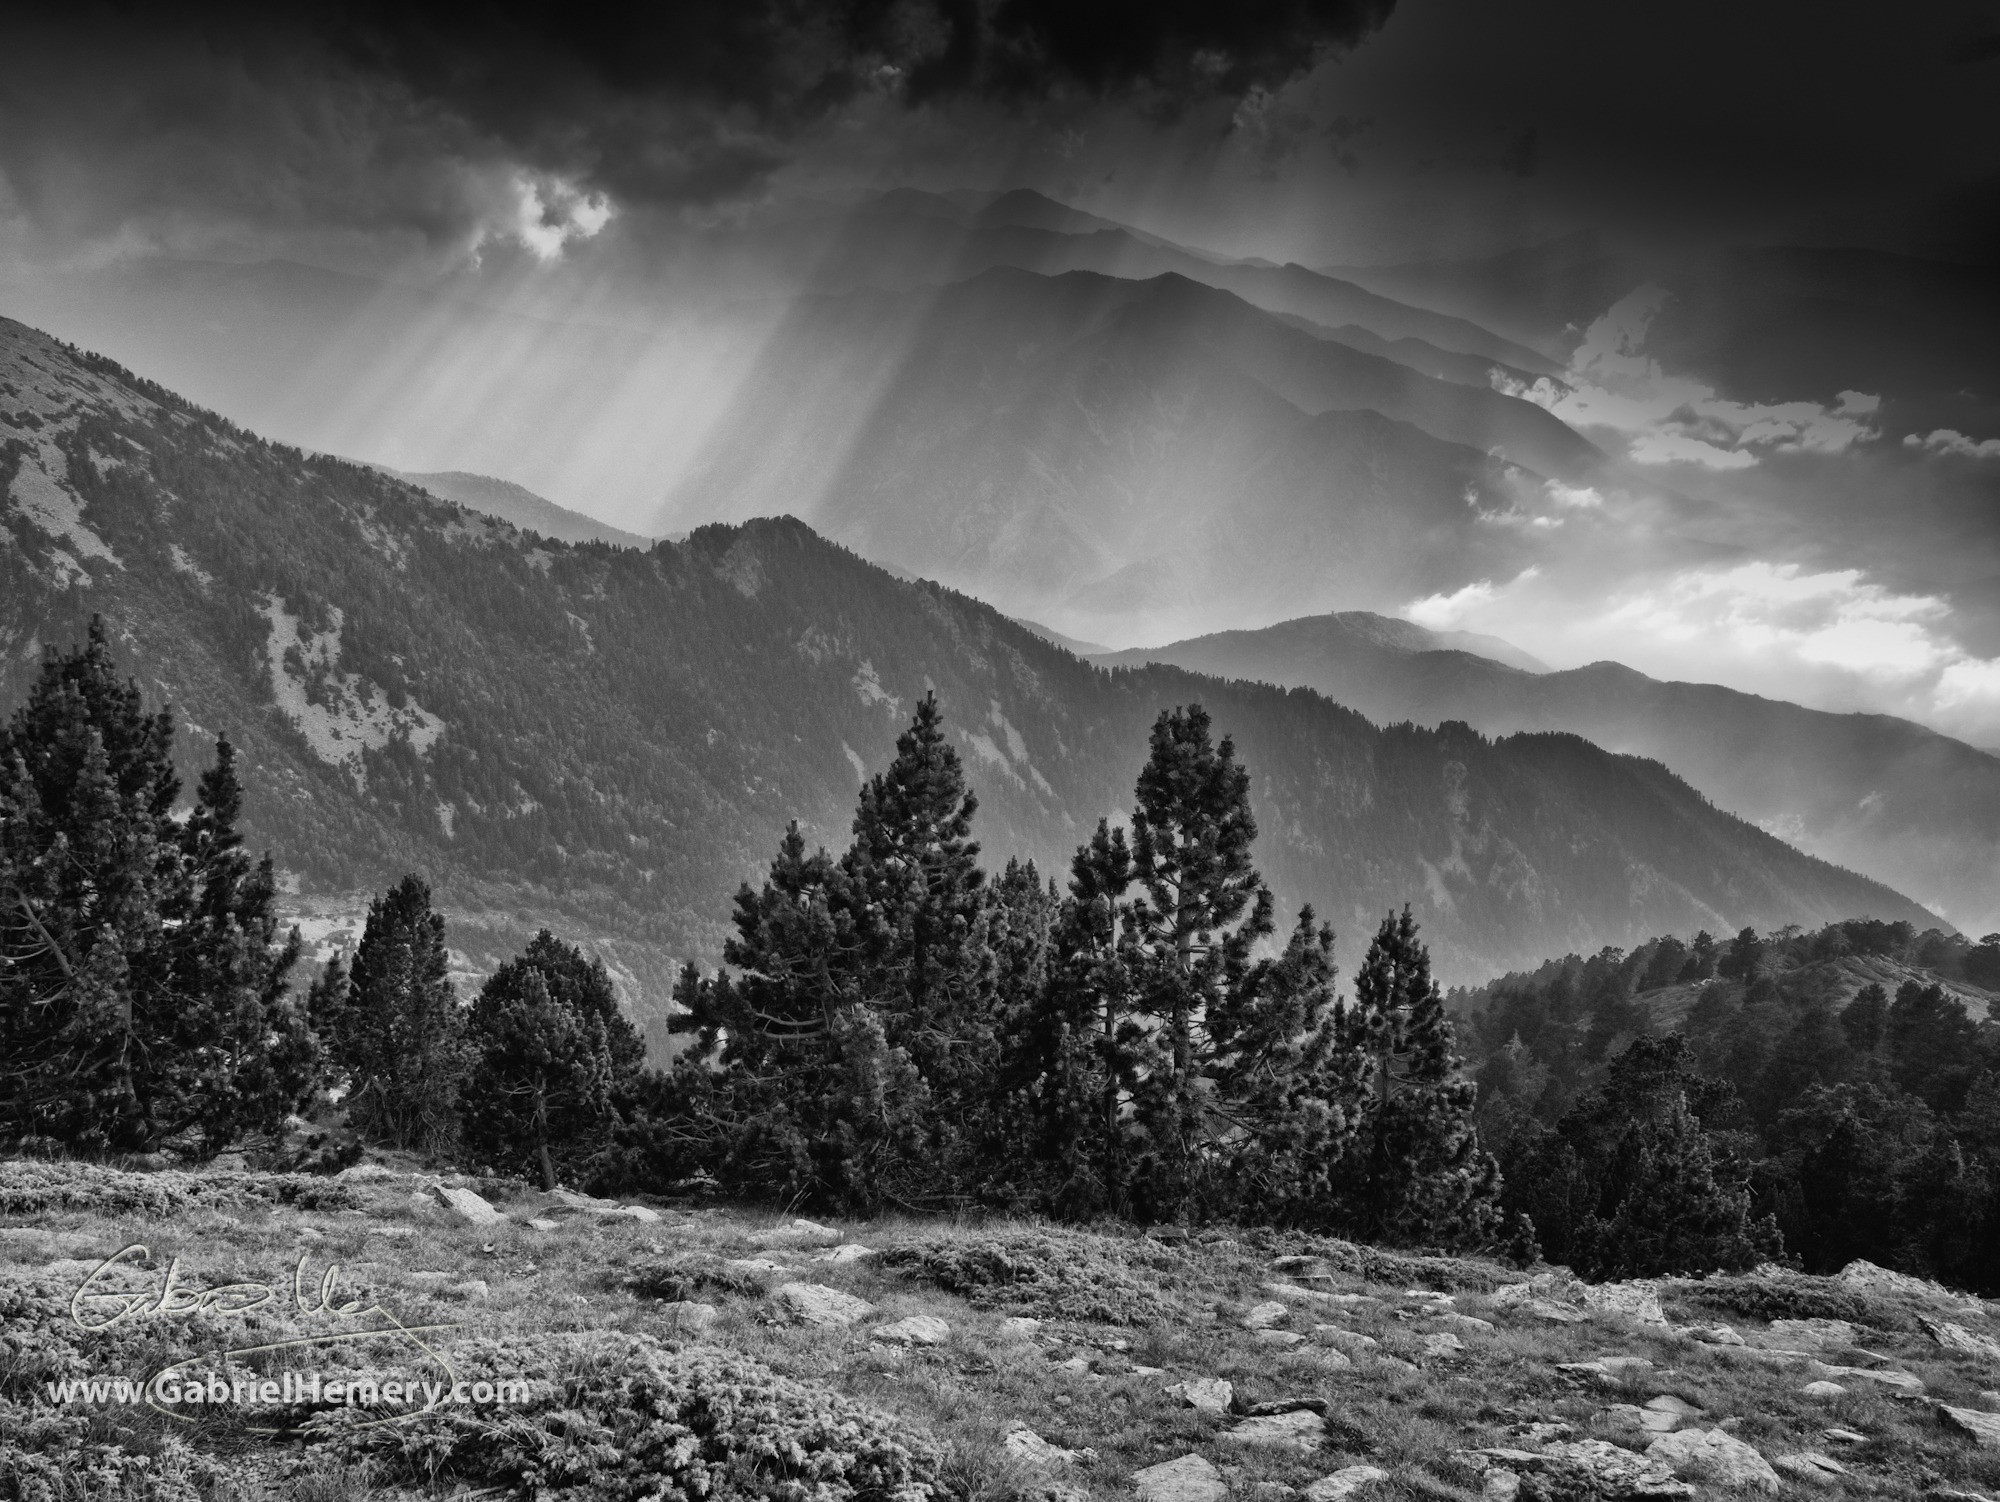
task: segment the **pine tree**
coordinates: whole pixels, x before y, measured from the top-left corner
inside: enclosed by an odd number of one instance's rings
[[[560,1171],[574,1181],[601,1168],[621,1121],[617,1102],[630,1088],[643,1061],[644,1045],[620,1010],[605,966],[543,929],[520,957],[507,962],[485,982],[469,1016],[469,1034],[476,1058],[461,1101],[466,1146],[506,1169],[532,1169],[546,1190],[557,1187]]]
[[[332,1055],[349,1078],[349,1121],[366,1136],[389,1145],[435,1152],[449,1147],[456,1140],[458,1095],[471,1061],[463,1013],[448,975],[443,918],[433,910],[430,887],[413,873],[372,903],[343,996],[323,1003],[323,1010],[336,1020]]]
[[[1369,1239],[1444,1245],[1477,1245],[1489,1239],[1498,1221],[1499,1174],[1494,1159],[1480,1148],[1474,1123],[1477,1087],[1463,1076],[1443,998],[1431,978],[1427,949],[1417,940],[1417,925],[1408,906],[1383,921],[1357,974],[1354,1006],[1344,1009],[1336,1026],[1341,1048],[1359,1061],[1358,1093],[1351,1112],[1357,1140],[1336,1173],[1339,1213],[1354,1234]]]
[[[273,1127],[312,1086],[316,1063],[312,1039],[285,992],[298,942],[278,940],[270,862],[252,867],[235,827],[241,803],[232,747],[224,740],[184,826],[172,817],[181,784],[172,764],[172,713],[147,714],[136,685],[118,681],[102,619],[93,619],[85,646],[66,654],[50,653],[39,678],[0,740],[0,1131],[52,1136],[79,1147],[137,1149],[177,1140],[213,1152],[245,1132]]]
[[[997,1061],[997,975],[988,933],[988,907],[976,842],[969,837],[978,799],[967,789],[960,760],[947,741],[935,694],[925,694],[887,769],[863,786],[853,827],[853,842],[840,862],[856,909],[857,983],[869,1006],[879,1014],[887,1046],[903,1053],[922,1078],[932,1103],[926,1165],[911,1165],[923,1177],[952,1182],[970,1173],[980,1140],[980,1115]]]
[[[1211,741],[1209,715],[1197,704],[1161,714],[1153,727],[1149,760],[1139,775],[1132,821],[1132,881],[1139,894],[1121,907],[1121,934],[1136,1026],[1119,1043],[1133,1052],[1131,1096],[1135,1149],[1129,1190],[1140,1214],[1171,1219],[1193,1213],[1211,1188],[1209,1143],[1222,1123],[1211,1121],[1208,1078],[1217,1053],[1213,1026],[1248,995],[1253,946],[1272,932],[1274,901],[1250,860],[1256,827],[1248,799],[1249,773],[1236,762],[1232,740]]]

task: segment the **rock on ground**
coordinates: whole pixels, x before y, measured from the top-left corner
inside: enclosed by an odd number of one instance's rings
[[[1848,1388],[1828,1380],[1820,1379],[1807,1384],[1800,1390],[1802,1394],[1814,1398],[1828,1400],[1846,1395]]]
[[[1141,1502],[1224,1502],[1228,1489],[1219,1471],[1202,1456],[1192,1454],[1140,1470],[1134,1474],[1133,1481]]]
[[[2000,1415],[1939,1403],[1938,1412],[1941,1420],[1949,1427],[1975,1442],[1981,1448],[2000,1449]]]
[[[1373,1483],[1389,1481],[1390,1477],[1386,1471],[1371,1465],[1361,1464],[1344,1468],[1311,1483],[1303,1491],[1308,1502],[1345,1502],[1358,1490]]]
[[[803,1219],[795,1219],[788,1224],[753,1234],[748,1239],[752,1245],[761,1249],[780,1247],[808,1247],[831,1246],[845,1239],[838,1230]]]
[[[1814,1362],[1815,1370],[1819,1376],[1828,1378],[1841,1377],[1869,1382],[1913,1394],[1922,1394],[1926,1385],[1912,1373],[1894,1369],[1871,1369],[1832,1365]]]
[[[848,1326],[874,1312],[874,1306],[859,1298],[825,1286],[800,1283],[787,1283],[774,1290],[773,1297],[789,1318],[798,1323],[830,1327]]]
[[[1767,1334],[1772,1341],[1783,1346],[1822,1350],[1843,1350],[1851,1348],[1859,1337],[1856,1327],[1847,1321],[1819,1318],[1806,1319],[1781,1319],[1772,1321]]]
[[[1577,1495],[1610,1499],[1648,1499],[1691,1498],[1694,1494],[1693,1485],[1677,1479],[1663,1462],[1631,1452],[1607,1441],[1594,1439],[1556,1443],[1539,1452],[1508,1448],[1489,1448],[1455,1452],[1455,1458],[1490,1478],[1496,1469],[1516,1476],[1516,1487],[1509,1488],[1503,1480],[1493,1491],[1495,1498],[1517,1489],[1520,1473],[1533,1473],[1547,1481],[1546,1490],[1557,1495]]]
[[[1433,1359],[1448,1359],[1465,1354],[1467,1348],[1457,1335],[1450,1333],[1434,1333],[1422,1336],[1421,1345],[1424,1356]]]
[[[1193,1378],[1169,1385],[1165,1390],[1168,1395],[1180,1398],[1185,1406],[1212,1413],[1220,1414],[1228,1411],[1234,1395],[1233,1384],[1225,1378]]]
[[[1042,1322],[1038,1319],[1024,1316],[1012,1316],[1003,1319],[1000,1323],[1002,1333],[1014,1338],[1029,1338],[1039,1330]]]
[[[1289,1311],[1282,1302],[1268,1301],[1252,1307],[1242,1318],[1241,1324],[1246,1330],[1259,1331],[1270,1329],[1283,1323],[1288,1317]]]
[[[664,1317],[670,1328],[696,1334],[704,1333],[722,1319],[719,1307],[705,1303],[690,1301],[670,1301],[659,1305],[659,1312]]]
[[[1643,1279],[1594,1285],[1583,1285],[1580,1294],[1582,1304],[1593,1312],[1618,1316],[1649,1325],[1665,1325],[1667,1321],[1654,1284]]]
[[[872,1339],[904,1345],[942,1345],[950,1336],[950,1327],[946,1321],[936,1316],[916,1315],[870,1331]]]
[[[1224,1442],[1258,1448],[1308,1452],[1318,1449],[1326,1434],[1323,1417],[1309,1409],[1296,1409],[1288,1412],[1247,1418],[1219,1436]]]
[[[1690,1428],[1657,1437],[1648,1447],[1646,1455],[1669,1466],[1677,1476],[1735,1489],[1752,1488],[1774,1493],[1780,1488],[1778,1474],[1755,1448],[1722,1430]]]
[[[537,1217],[529,1219],[526,1223],[529,1228],[539,1231],[546,1232],[560,1230],[560,1222],[550,1219]]]
[[[1702,1343],[1738,1347],[1747,1345],[1743,1336],[1727,1323],[1717,1325],[1687,1327],[1681,1332]]]
[[[1807,1484],[1823,1486],[1835,1484],[1838,1480],[1850,1474],[1847,1467],[1822,1453],[1809,1451],[1777,1456],[1773,1462],[1775,1468]]]
[[[483,1226],[503,1223],[506,1219],[497,1209],[475,1191],[438,1185],[433,1189],[437,1201],[469,1224]]]
[[[1048,1441],[1024,1424],[1016,1424],[1003,1437],[1003,1445],[1010,1455],[1037,1466],[1050,1467],[1072,1465],[1082,1458],[1082,1452],[1060,1447]]]
[[[1278,1347],[1292,1347],[1303,1343],[1306,1337],[1295,1332],[1276,1329],[1261,1329],[1253,1332],[1254,1339],[1260,1344]]]
[[[1331,1324],[1319,1324],[1314,1326],[1312,1336],[1316,1342],[1336,1349],[1350,1356],[1373,1352],[1379,1349],[1379,1342],[1368,1335]]]
[[[853,1243],[849,1243],[835,1247],[816,1256],[813,1260],[836,1265],[844,1265],[878,1255],[876,1249]]]
[[[1947,1350],[2000,1364],[2000,1343],[1991,1338],[1977,1334],[1953,1322],[1920,1318],[1919,1323],[1928,1335],[1941,1347]]]

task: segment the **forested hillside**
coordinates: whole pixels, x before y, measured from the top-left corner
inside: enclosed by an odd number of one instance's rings
[[[1892,891],[1812,859],[1712,807],[1658,765],[1609,755],[1570,735],[1528,735],[1495,742],[1462,727],[1382,729],[1310,692],[1220,683],[1167,667],[1105,673],[967,597],[893,577],[787,519],[705,529],[649,552],[539,541],[368,469],[267,444],[101,361],[12,323],[0,326],[0,488],[9,498],[0,567],[0,703],[16,702],[48,646],[81,641],[91,613],[107,617],[119,659],[180,712],[184,771],[206,763],[221,733],[241,747],[247,830],[297,880],[296,902],[350,905],[412,868],[427,873],[474,965],[550,924],[604,953],[629,990],[660,1004],[675,960],[718,954],[731,891],[765,865],[788,818],[831,846],[843,843],[862,772],[882,767],[917,698],[934,687],[982,802],[975,831],[993,864],[1020,853],[1055,874],[1100,816],[1124,809],[1160,708],[1201,700],[1250,768],[1262,864],[1286,911],[1309,899],[1348,935],[1369,931],[1390,906],[1413,900],[1444,977],[1465,980],[1555,950],[1634,942],[1661,929],[1819,922],[1858,913],[1930,926],[1930,916]]]

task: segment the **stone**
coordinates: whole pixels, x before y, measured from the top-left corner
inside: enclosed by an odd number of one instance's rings
[[[1466,1354],[1467,1347],[1457,1335],[1447,1332],[1424,1335],[1421,1340],[1422,1354],[1429,1359],[1449,1359]]]
[[[1944,1349],[1990,1362],[2000,1363],[2000,1343],[1988,1337],[1977,1334],[1956,1323],[1920,1317],[1918,1322],[1934,1342]]]
[[[1305,1343],[1306,1337],[1296,1332],[1274,1329],[1262,1329],[1253,1332],[1253,1337],[1258,1344],[1282,1348],[1289,1348]]]
[[[1192,1378],[1168,1386],[1165,1390],[1168,1395],[1179,1398],[1184,1406],[1215,1414],[1223,1414],[1229,1410],[1234,1395],[1233,1384],[1225,1378]]]
[[[1972,1441],[1981,1448],[2000,1449],[2000,1415],[1941,1403],[1936,1406],[1939,1416],[1946,1426]]]
[[[1838,1443],[1849,1444],[1866,1443],[1867,1436],[1850,1429],[1835,1427],[1821,1431],[1825,1437]]]
[[[447,1291],[457,1297],[468,1300],[483,1301],[489,1297],[489,1286],[484,1279],[474,1279],[451,1285]]]
[[[1776,1469],[1810,1485],[1823,1486],[1832,1485],[1851,1473],[1847,1467],[1820,1452],[1807,1451],[1777,1456],[1771,1462]]]
[[[1626,1499],[1692,1498],[1694,1486],[1676,1479],[1667,1465],[1603,1440],[1583,1440],[1558,1443],[1538,1452],[1506,1448],[1493,1448],[1455,1452],[1455,1458],[1486,1475],[1496,1468],[1516,1473],[1529,1472],[1549,1479],[1548,1490],[1556,1494]]]
[[[1325,1436],[1324,1418],[1309,1409],[1302,1408],[1283,1413],[1248,1417],[1219,1436],[1226,1443],[1261,1449],[1282,1450],[1307,1453],[1318,1449]]]
[[[817,1262],[839,1265],[843,1265],[864,1260],[879,1254],[876,1250],[856,1243],[845,1243],[817,1255],[813,1260]]]
[[[1828,1400],[1845,1396],[1849,1389],[1832,1381],[1821,1379],[1807,1384],[1799,1390],[1803,1395],[1819,1399]]]
[[[1747,1344],[1745,1338],[1731,1326],[1723,1323],[1711,1326],[1687,1327],[1685,1331],[1690,1337],[1702,1343],[1735,1347],[1741,1347]]]
[[[691,1301],[669,1301],[658,1306],[661,1315],[670,1329],[697,1334],[706,1332],[721,1320],[721,1310],[714,1305]]]
[[[400,1176],[395,1171],[382,1164],[365,1162],[352,1165],[333,1176],[336,1182],[351,1184],[392,1180]]]
[[[1675,1395],[1664,1394],[1653,1397],[1644,1406],[1649,1411],[1666,1413],[1682,1419],[1699,1416],[1702,1411],[1695,1405]]]
[[[1219,1471],[1207,1459],[1195,1454],[1191,1454],[1139,1470],[1132,1477],[1140,1502],[1223,1502],[1229,1489]]]
[[[1913,1374],[1895,1369],[1875,1369],[1837,1366],[1814,1362],[1816,1374],[1826,1378],[1842,1377],[1869,1382],[1915,1395],[1925,1392],[1925,1384]]]
[[[1350,1356],[1366,1353],[1373,1353],[1379,1349],[1379,1342],[1368,1335],[1331,1324],[1316,1324],[1312,1331],[1312,1338],[1318,1343],[1338,1350]]]
[[[1042,1323],[1039,1319],[1023,1316],[1014,1316],[1001,1319],[1000,1332],[1012,1338],[1024,1339],[1033,1336],[1040,1328]]]
[[[1488,1336],[1497,1333],[1497,1328],[1492,1322],[1473,1316],[1449,1311],[1437,1316],[1440,1322],[1461,1333]]]
[[[608,1217],[626,1218],[641,1223],[651,1224],[660,1222],[662,1218],[658,1212],[648,1207],[637,1205],[624,1205],[607,1212]]]
[[[368,1227],[365,1234],[379,1236],[394,1240],[401,1240],[413,1238],[420,1234],[419,1228],[401,1225],[377,1225]]]
[[[1165,1375],[1165,1369],[1146,1365],[1133,1365],[1131,1375],[1136,1377],[1149,1378]]]
[[[936,1316],[916,1315],[874,1329],[870,1333],[872,1339],[908,1346],[921,1345],[931,1346],[945,1343],[950,1335],[950,1327],[946,1321]]]
[[[1254,1331],[1267,1330],[1284,1323],[1289,1316],[1289,1312],[1282,1302],[1268,1301],[1257,1305],[1244,1314],[1240,1322],[1243,1328]]]
[[[761,1249],[781,1247],[812,1247],[831,1246],[843,1240],[842,1233],[832,1228],[802,1219],[795,1219],[786,1225],[755,1233],[748,1237],[750,1244]]]
[[[1653,1363],[1647,1358],[1631,1356],[1611,1356],[1588,1361],[1557,1364],[1557,1370],[1566,1375],[1603,1384],[1610,1384],[1630,1374],[1651,1369]]]
[[[484,1226],[504,1223],[506,1218],[486,1200],[473,1190],[439,1185],[433,1191],[438,1202],[469,1224]]]
[[[1752,1488],[1774,1493],[1779,1489],[1779,1475],[1755,1448],[1721,1429],[1690,1428],[1659,1436],[1647,1447],[1647,1456],[1668,1466],[1679,1477],[1734,1489]]]
[[[1352,1358],[1339,1349],[1324,1345],[1315,1352],[1315,1359],[1322,1368],[1331,1371],[1343,1371],[1352,1370],[1354,1366]]]
[[[1061,1447],[1046,1440],[1024,1424],[1016,1424],[1003,1435],[1002,1444],[1009,1454],[1030,1464],[1049,1468],[1072,1465],[1084,1457],[1082,1452]]]
[[[859,1298],[828,1287],[794,1282],[780,1285],[772,1295],[785,1314],[796,1323],[825,1327],[842,1327],[851,1325],[874,1312],[874,1306]]]
[[[1312,1482],[1303,1489],[1307,1502],[1345,1502],[1364,1486],[1390,1480],[1388,1472],[1371,1465],[1360,1464],[1344,1468]]]
[[[1852,1347],[1858,1337],[1856,1329],[1850,1322],[1832,1319],[1814,1318],[1810,1319],[1782,1319],[1772,1321],[1767,1332],[1769,1338],[1780,1345],[1811,1350],[1844,1350]]]
[[[1520,1474],[1501,1467],[1495,1467],[1486,1471],[1482,1478],[1481,1491],[1483,1502],[1516,1502],[1521,1486]]]
[[[1594,1313],[1611,1315],[1650,1325],[1665,1325],[1667,1321],[1654,1284],[1642,1279],[1596,1285],[1584,1285],[1579,1293],[1585,1307]]]
[[[1833,1278],[1837,1284],[1852,1291],[1862,1293],[1898,1295],[1954,1307],[1969,1312],[1979,1312],[1980,1306],[1934,1282],[1895,1272],[1864,1260],[1856,1260],[1845,1267]]]
[[[1055,1364],[1054,1369],[1076,1375],[1083,1375],[1090,1372],[1090,1363],[1086,1358],[1076,1356]]]
[[[536,1217],[524,1222],[530,1228],[542,1232],[549,1232],[561,1229],[561,1223],[551,1219]]]
[[[1531,1299],[1521,1306],[1525,1312],[1539,1318],[1553,1322],[1571,1324],[1582,1322],[1588,1318],[1585,1312],[1572,1306],[1557,1303],[1543,1299]]]
[[[1284,1300],[1328,1306],[1350,1306],[1356,1297],[1321,1290],[1306,1288],[1291,1283],[1268,1281],[1260,1285],[1262,1291]]]
[[[727,1259],[723,1265],[736,1271],[758,1275],[787,1274],[793,1272],[793,1268],[765,1258],[751,1258],[747,1259]]]

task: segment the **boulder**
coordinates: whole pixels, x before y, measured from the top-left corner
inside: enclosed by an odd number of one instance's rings
[[[1838,1443],[1849,1444],[1858,1444],[1866,1442],[1868,1436],[1849,1429],[1834,1427],[1822,1431],[1825,1437]]]
[[[724,1266],[736,1271],[760,1276],[792,1273],[795,1269],[766,1258],[748,1258],[746,1259],[729,1259],[724,1262]]]
[[[813,1261],[837,1265],[843,1265],[863,1260],[878,1255],[876,1250],[859,1244],[847,1243],[832,1248],[816,1256]]]
[[[1465,1334],[1488,1336],[1497,1333],[1497,1328],[1492,1322],[1476,1317],[1453,1311],[1447,1311],[1437,1316],[1438,1320],[1453,1330]]]
[[[1020,1315],[1001,1319],[1000,1332],[1012,1338],[1025,1339],[1033,1336],[1041,1328],[1041,1320]]]
[[[1429,1359],[1450,1359],[1464,1355],[1467,1349],[1462,1340],[1455,1334],[1447,1332],[1425,1334],[1421,1339],[1422,1354]]]
[[[1856,1293],[1908,1297],[1970,1313],[1984,1313],[1981,1305],[1934,1282],[1895,1272],[1864,1260],[1857,1260],[1849,1264],[1834,1276],[1834,1282]]]
[[[1343,1306],[1353,1303],[1352,1297],[1321,1290],[1302,1287],[1295,1284],[1268,1280],[1260,1285],[1262,1291],[1282,1300],[1330,1306]]]
[[[1774,1458],[1772,1463],[1775,1468],[1806,1484],[1818,1486],[1828,1486],[1851,1474],[1848,1468],[1837,1461],[1819,1452],[1806,1451],[1783,1455]]]
[[[529,1219],[525,1224],[530,1228],[542,1232],[556,1231],[560,1229],[560,1222],[550,1219],[537,1217]]]
[[[1282,1348],[1290,1348],[1304,1343],[1306,1336],[1294,1332],[1276,1329],[1261,1329],[1253,1332],[1253,1337],[1258,1344]]]
[[[1982,1448],[2000,1449],[2000,1414],[1939,1404],[1938,1409],[1939,1417],[1946,1425]]]
[[[929,1315],[915,1315],[870,1331],[871,1339],[907,1346],[944,1344],[950,1336],[950,1326],[941,1318]]]
[[[1314,1354],[1314,1358],[1323,1369],[1333,1371],[1347,1371],[1353,1369],[1354,1363],[1351,1357],[1339,1349],[1329,1346],[1321,1346]]]
[[[615,1207],[607,1213],[607,1217],[625,1218],[644,1224],[660,1223],[662,1217],[658,1212],[648,1207],[634,1204]]]
[[[1852,1348],[1858,1338],[1857,1328],[1849,1322],[1831,1319],[1814,1318],[1810,1319],[1781,1319],[1772,1321],[1767,1334],[1772,1342],[1780,1346],[1813,1350],[1844,1350]]]
[[[1580,1440],[1555,1444],[1542,1451],[1496,1448],[1455,1452],[1455,1458],[1486,1476],[1497,1468],[1517,1475],[1528,1472],[1545,1479],[1545,1492],[1560,1496],[1585,1496],[1612,1499],[1686,1499],[1695,1495],[1693,1485],[1675,1478],[1668,1466],[1603,1440]]]
[[[1816,1375],[1828,1378],[1841,1377],[1865,1381],[1915,1395],[1925,1392],[1925,1384],[1913,1374],[1896,1369],[1881,1369],[1838,1366],[1814,1362]]]
[[[750,1244],[761,1249],[784,1247],[816,1247],[831,1246],[843,1240],[842,1233],[832,1228],[802,1219],[795,1219],[785,1225],[755,1233],[748,1237]]]
[[[1495,1466],[1484,1473],[1481,1488],[1482,1502],[1516,1502],[1520,1491],[1521,1479],[1519,1473]]]
[[[1956,1323],[1920,1317],[1919,1323],[1936,1344],[1949,1351],[1994,1363],[2000,1363],[2000,1343],[1989,1337],[1977,1334]]]
[[[772,1295],[783,1313],[795,1323],[826,1327],[842,1327],[851,1325],[874,1312],[874,1306],[859,1298],[828,1287],[794,1282],[780,1285]]]
[[[1307,1502],[1344,1502],[1363,1487],[1390,1479],[1387,1472],[1373,1465],[1360,1464],[1344,1468],[1312,1482],[1303,1489]]]
[[[1626,1376],[1652,1368],[1652,1362],[1647,1358],[1632,1356],[1610,1356],[1582,1362],[1560,1363],[1556,1369],[1565,1375],[1602,1384],[1610,1384]]]
[[[1030,1464],[1046,1468],[1073,1465],[1084,1457],[1084,1453],[1058,1446],[1044,1439],[1025,1424],[1016,1424],[1003,1435],[1002,1444],[1009,1454]]]
[[[1808,1383],[1800,1390],[1803,1395],[1818,1399],[1827,1400],[1845,1396],[1849,1389],[1832,1381],[1821,1379]]]
[[[1779,1489],[1779,1476],[1755,1448],[1721,1429],[1687,1428],[1657,1437],[1647,1448],[1647,1456],[1668,1466],[1679,1477],[1732,1489],[1752,1488],[1774,1493]]]
[[[1301,1408],[1282,1413],[1256,1416],[1245,1419],[1219,1436],[1224,1442],[1253,1448],[1307,1453],[1318,1449],[1326,1434],[1323,1417],[1309,1409]]]
[[[658,1306],[659,1312],[670,1329],[700,1335],[713,1327],[721,1318],[721,1309],[707,1303],[688,1301],[669,1301]]]
[[[1179,1398],[1184,1406],[1219,1415],[1228,1411],[1233,1399],[1233,1384],[1226,1379],[1216,1378],[1193,1378],[1169,1385],[1165,1390],[1168,1395]]]
[[[1229,1491],[1219,1471],[1207,1459],[1195,1454],[1191,1454],[1139,1470],[1132,1478],[1140,1502],[1222,1502]]]
[[[1267,1330],[1284,1323],[1290,1314],[1283,1302],[1267,1301],[1253,1307],[1243,1315],[1240,1322],[1243,1328],[1254,1331]]]
[[[437,1201],[467,1223],[476,1226],[486,1226],[504,1223],[506,1217],[474,1190],[437,1185],[433,1191]]]
[[[1687,1327],[1681,1332],[1693,1339],[1706,1344],[1740,1347],[1747,1345],[1745,1338],[1731,1326],[1723,1324],[1708,1326],[1697,1326]]]
[[[1649,1411],[1671,1414],[1678,1419],[1685,1419],[1699,1416],[1702,1411],[1695,1405],[1675,1395],[1665,1394],[1653,1397],[1644,1406]]]
[[[1573,1306],[1539,1298],[1527,1300],[1518,1307],[1524,1312],[1535,1317],[1553,1322],[1571,1324],[1582,1322],[1589,1317],[1584,1311]]]
[[[1665,1325],[1667,1320],[1659,1299],[1656,1285],[1643,1279],[1584,1286],[1580,1290],[1581,1303],[1593,1313],[1610,1315],[1649,1325]]]
[[[1316,1324],[1312,1331],[1312,1338],[1318,1343],[1338,1350],[1349,1356],[1374,1352],[1379,1349],[1379,1342],[1371,1336],[1336,1325],[1328,1324]]]

